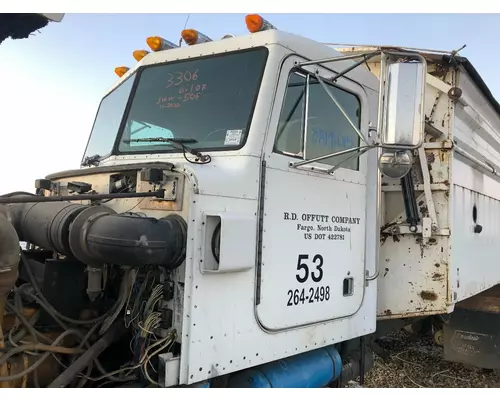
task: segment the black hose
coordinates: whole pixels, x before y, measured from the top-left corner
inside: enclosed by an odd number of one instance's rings
[[[26,267],[26,271],[31,284],[36,292],[38,297],[37,300],[40,304],[45,303],[46,307],[51,309],[51,316],[55,315],[62,320],[72,324],[79,325],[92,325],[104,321],[107,317],[120,303],[121,299],[119,298],[112,308],[102,315],[98,317],[91,320],[76,320],[65,316],[58,312],[49,302],[43,294],[40,288],[37,283],[35,278],[32,272],[30,264],[30,261],[21,250],[21,258],[24,266]]]
[[[33,340],[36,341],[38,336],[39,337],[48,343],[51,343],[51,339],[36,330],[30,323],[22,313],[21,311],[20,311],[14,306],[7,302],[6,304],[6,308],[10,311],[14,313],[20,321],[26,328],[31,335]]]
[[[18,333],[14,335],[12,335],[12,342],[16,343],[20,341],[25,337],[27,332],[27,328],[22,326]],[[31,318],[31,319],[27,321],[33,328],[38,321],[40,316],[40,312],[38,310]],[[38,330],[36,334],[39,334]],[[9,334],[9,339],[10,337],[10,332]],[[14,329],[11,330],[14,331]],[[14,333],[13,331],[12,334]]]
[[[69,328],[53,314],[51,309],[44,303],[40,301],[39,305],[40,304],[45,310],[65,331],[69,331],[76,335],[81,341],[80,345],[76,348],[82,348],[84,345],[88,345],[85,347],[90,348],[88,341],[90,339],[91,335],[95,333],[98,328],[100,327],[100,323],[95,324],[85,335],[80,331],[76,329],[71,329]],[[95,361],[95,365],[99,372],[103,374],[109,374],[97,359]],[[51,339],[46,337],[46,336],[35,330],[35,331],[42,339],[47,340],[50,344]],[[22,313],[17,313],[15,308],[12,309],[20,319],[23,318],[27,324],[27,322]],[[35,301],[39,301],[36,296],[31,293],[25,293]],[[119,378],[110,377],[110,379],[118,382],[122,382]],[[30,284],[24,284],[18,289],[20,289],[24,286]],[[55,359],[61,364],[58,358]]]
[[[63,330],[67,330],[70,328],[54,314],[53,311],[52,307],[47,305],[45,302],[41,301],[37,297],[36,295],[30,292],[26,292],[25,294],[32,300],[38,303],[54,320]]]
[[[39,360],[26,369],[21,372],[17,374],[6,377],[0,377],[0,382],[8,382],[20,379],[37,369],[50,355],[50,352],[46,352],[45,354],[41,356]],[[69,330],[64,332],[51,343],[52,347],[57,345],[67,336],[74,333],[75,335],[75,330]],[[0,364],[7,361],[8,360],[1,360]]]
[[[14,191],[16,192],[5,193],[7,194],[0,195],[0,197],[11,197],[20,195],[31,196],[36,196],[36,194],[31,193],[23,191]]]
[[[127,330],[123,324],[123,321],[120,320],[115,322],[97,342],[96,342],[71,365],[50,384],[47,388],[61,388],[65,387],[92,361],[96,360],[98,356],[112,344],[123,336]]]
[[[112,199],[145,198],[149,197],[164,198],[165,193],[165,189],[160,189],[154,192],[123,193],[97,194],[85,194],[77,195],[55,196],[39,196],[29,193],[28,196],[21,196],[11,200],[0,200],[0,204],[12,204],[35,203],[61,202],[70,201],[95,200]],[[31,196],[38,197],[34,201]],[[0,196],[1,197],[11,197],[13,196]]]
[[[33,293],[27,292],[26,294],[35,301],[39,303],[50,316],[65,330],[70,330],[56,315],[57,311],[48,303],[41,298],[37,298]],[[90,330],[85,336],[79,331],[77,335],[82,341],[82,345],[86,343],[90,337],[100,325],[99,321]],[[100,362],[96,358],[95,363],[96,367],[103,375],[108,373],[104,368]],[[116,306],[120,304],[121,300],[121,296],[119,296],[118,300],[108,312],[108,313],[112,311]],[[122,382],[118,378],[110,377],[110,379],[118,382]],[[23,284],[18,290],[25,286],[30,284]],[[107,316],[107,314],[103,314],[104,320]],[[120,293],[126,296],[126,292]],[[23,252],[21,256],[24,256]]]

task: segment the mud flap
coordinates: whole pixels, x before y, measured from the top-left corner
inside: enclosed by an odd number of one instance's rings
[[[460,308],[456,308],[452,315],[449,323],[444,325],[444,359],[447,361],[456,362],[479,368],[500,370],[500,314],[478,310],[473,310]]]

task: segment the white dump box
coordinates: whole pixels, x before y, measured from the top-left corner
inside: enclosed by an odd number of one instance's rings
[[[466,58],[450,53],[398,48],[407,51],[416,51],[425,57],[428,63],[425,103],[426,127],[426,139],[423,148],[415,152],[415,163],[410,178],[403,181],[383,178],[381,205],[381,231],[379,255],[378,306],[379,319],[423,316],[452,312],[456,303],[482,292],[500,282],[500,106],[476,70]],[[372,52],[378,48],[337,48],[344,54]],[[365,66],[378,76],[380,69],[379,59],[371,59]],[[402,187],[407,186],[407,207],[410,212],[406,211]]]

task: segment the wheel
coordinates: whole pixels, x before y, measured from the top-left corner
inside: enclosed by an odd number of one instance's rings
[[[439,346],[443,346],[444,344],[444,334],[443,330],[438,330],[434,332],[434,339],[435,343]]]

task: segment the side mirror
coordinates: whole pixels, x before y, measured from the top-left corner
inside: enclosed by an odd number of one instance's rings
[[[380,136],[380,143],[382,147],[397,150],[412,150],[421,146],[424,139],[425,118],[424,103],[427,67],[426,69],[426,61],[421,55],[412,53],[397,53],[383,52],[381,56],[380,90],[378,122],[378,129]]]

